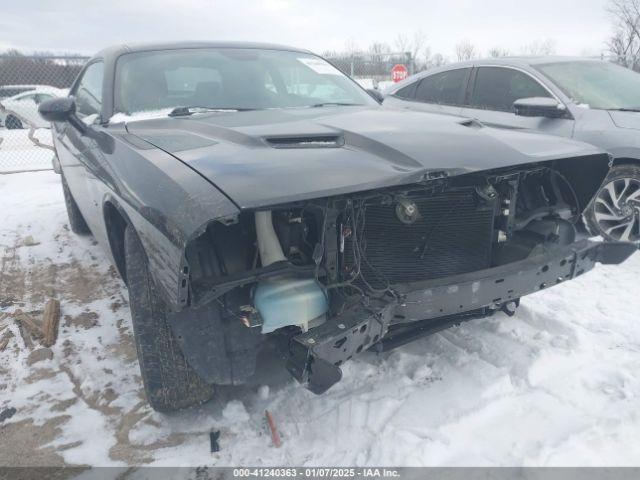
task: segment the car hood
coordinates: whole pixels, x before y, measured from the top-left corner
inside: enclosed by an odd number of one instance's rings
[[[620,128],[633,129],[640,130],[640,112],[631,112],[613,111],[609,111],[609,115],[610,115],[613,122],[616,126]]]
[[[233,113],[225,112],[202,114],[186,117],[130,121],[125,125],[129,132],[176,157],[205,177],[225,194],[240,208],[252,208],[416,182],[431,178],[456,175],[477,171],[570,157],[598,154],[603,152],[589,145],[565,139],[538,134],[488,128],[468,119],[433,114],[366,107],[324,107],[320,108],[267,110]]]

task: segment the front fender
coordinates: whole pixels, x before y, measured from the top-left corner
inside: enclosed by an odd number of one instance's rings
[[[101,181],[103,213],[113,206],[126,223],[135,229],[140,238],[148,259],[148,266],[156,287],[163,290],[163,296],[171,308],[179,309],[188,303],[188,272],[184,251],[188,242],[204,231],[206,225],[215,219],[237,215],[239,211],[216,187],[190,168],[170,155],[131,135],[123,133],[111,135],[116,140],[113,152],[108,155],[102,173],[104,177]],[[117,263],[117,256],[110,238],[110,249]]]

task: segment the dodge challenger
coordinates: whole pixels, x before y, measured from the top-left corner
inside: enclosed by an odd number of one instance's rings
[[[434,114],[385,110],[368,92],[323,59],[307,51],[273,45],[241,43],[182,43],[113,47],[100,52],[87,63],[66,97],[43,102],[38,109],[45,120],[52,122],[56,157],[71,229],[78,234],[93,234],[109,253],[128,290],[139,362],[148,402],[156,410],[167,411],[203,402],[212,397],[216,385],[241,384],[255,373],[257,352],[266,344],[277,345],[287,371],[314,393],[323,393],[341,378],[341,365],[364,350],[384,351],[461,322],[502,312],[512,316],[523,296],[567,282],[600,264],[619,264],[637,248],[625,242],[604,243],[587,239],[581,215],[608,172],[610,158],[597,148],[562,138],[488,128],[473,120]]]

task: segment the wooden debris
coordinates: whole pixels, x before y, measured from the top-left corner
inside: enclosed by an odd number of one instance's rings
[[[34,348],[34,343],[31,335],[20,321],[18,324],[19,331],[22,338],[24,342],[26,348],[30,350]]]
[[[271,434],[272,442],[276,448],[280,448],[282,444],[280,436],[275,424],[273,417],[269,411],[265,409],[265,414],[267,421]]]
[[[44,347],[49,347],[55,344],[58,336],[58,331],[60,316],[60,304],[58,300],[54,299],[49,299],[45,306],[43,316],[43,329],[44,337],[41,343]]]
[[[18,325],[19,331],[22,338],[27,349],[34,349],[34,343],[33,338],[43,338],[43,333],[41,328],[33,318],[28,314],[19,309],[18,309],[12,314]]]
[[[43,330],[33,317],[19,309],[14,312],[14,317],[24,329],[34,337],[40,339],[44,337]]]
[[[0,339],[0,351],[4,351],[6,348],[10,340],[14,335],[10,330],[3,335],[2,339]]]

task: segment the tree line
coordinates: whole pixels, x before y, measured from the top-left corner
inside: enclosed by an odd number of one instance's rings
[[[515,55],[538,56],[553,55],[557,53],[556,40],[549,38],[538,39],[520,47],[516,52],[500,46],[493,47],[483,53],[469,38],[461,39],[454,45],[453,56],[433,51],[429,44],[427,35],[420,30],[411,34],[398,34],[391,43],[383,42],[376,42],[363,49],[358,48],[354,39],[347,40],[343,51],[324,51],[324,56],[333,60],[336,65],[347,73],[362,76],[388,74],[392,63],[406,63],[412,73],[440,66],[455,61],[463,61],[483,57],[501,57]],[[640,72],[640,0],[609,0],[606,9],[612,24],[612,33],[603,46],[609,60],[634,70]]]

